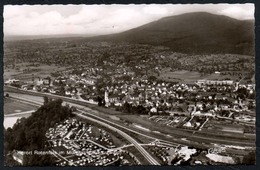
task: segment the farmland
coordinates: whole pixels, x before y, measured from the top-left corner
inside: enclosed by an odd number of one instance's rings
[[[11,68],[5,69],[4,74],[4,79],[5,81],[11,78],[19,79],[25,81],[29,81],[33,79],[34,78],[43,78],[49,76],[50,76],[51,73],[57,71],[62,71],[66,69],[63,67],[56,66],[52,64],[52,65],[41,64],[37,65],[33,65],[29,63],[20,63],[15,65],[15,68]]]
[[[197,80],[204,79],[225,80],[240,80],[238,77],[229,75],[222,75],[217,73],[207,74],[203,74],[196,71],[181,70],[179,71],[165,71],[160,73],[159,79],[166,81],[173,82],[191,83],[193,83],[197,81]]]
[[[184,81],[188,83],[194,82],[199,79],[202,79],[203,77],[200,73],[192,71],[180,70],[182,71],[166,72],[162,72],[160,75],[160,79],[167,81]]]

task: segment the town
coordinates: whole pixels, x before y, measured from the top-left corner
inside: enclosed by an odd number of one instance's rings
[[[254,165],[256,161],[256,97],[256,82],[254,4],[199,4],[181,5],[168,4],[114,5],[57,5],[21,6],[5,5],[4,30],[5,34],[3,47],[4,51],[3,65],[4,127],[4,165],[9,166],[57,166],[61,167],[72,166],[108,166],[167,165],[173,166],[192,165]],[[241,15],[231,15],[226,12],[242,11]],[[19,9],[15,14],[12,9]],[[28,26],[23,23],[33,23]]]
[[[200,132],[226,134],[232,134],[238,137],[246,135],[254,138],[255,130],[255,85],[252,83],[242,83],[244,76],[240,81],[228,80],[216,80],[200,79],[191,83],[163,81],[158,79],[154,76],[149,76],[145,75],[141,77],[135,76],[135,72],[128,71],[121,67],[110,73],[112,75],[119,75],[107,81],[102,68],[90,68],[57,72],[56,77],[51,75],[44,78],[32,78],[32,80],[24,81],[17,79],[10,79],[5,82],[5,85],[20,89],[26,92],[35,92],[65,97],[106,108],[112,111],[121,112],[132,115],[148,116],[145,121],[153,122],[153,124],[167,128],[170,127],[185,130],[192,130],[195,132]],[[118,163],[122,165],[127,165],[144,164],[140,159],[127,150],[121,150],[119,153],[110,137],[104,130],[99,129],[100,135],[91,136],[92,130],[92,126],[73,120],[66,120],[63,124],[59,125],[55,128],[50,128],[46,135],[49,138],[48,145],[54,152],[58,160],[60,166],[106,165]],[[216,156],[209,155],[206,150],[197,150],[186,158],[184,157],[171,157],[172,148],[176,150],[177,146],[158,145],[166,149],[165,153],[160,149],[150,150],[149,145],[145,146],[149,152],[156,153],[155,156],[164,155],[159,159],[162,165],[179,164],[178,161],[185,162],[193,160],[192,164],[208,164],[207,157],[211,158],[213,162],[233,164],[237,163],[238,157],[229,157],[226,155],[217,155],[221,157],[216,160]],[[134,122],[130,116],[127,118],[118,116],[113,119],[119,119],[128,125],[137,128],[146,129],[140,121]],[[194,155],[204,155],[204,163],[194,157]],[[244,150],[251,150],[254,148],[248,147],[243,147]],[[59,155],[59,151],[64,151],[65,155]],[[192,152],[185,150],[181,155]],[[234,148],[239,147],[230,145],[229,147]],[[228,161],[221,162],[224,158]],[[116,147],[123,147],[119,145]],[[86,147],[90,149],[85,150]]]
[[[164,115],[165,116],[176,115],[191,116],[220,117],[231,118],[237,121],[254,122],[255,96],[255,84],[240,83],[233,80],[197,80],[192,83],[183,83],[169,82],[158,80],[153,76],[143,76],[140,78],[136,77],[128,72],[122,72],[119,78],[109,81],[102,77],[102,69],[89,68],[84,70],[74,70],[63,72],[59,72],[60,76],[54,77],[38,78],[28,81],[21,81],[17,79],[9,79],[4,84],[16,87],[24,90],[48,93],[72,98],[91,103],[95,103],[101,106],[114,108],[116,110],[134,114]],[[98,74],[95,78],[91,77],[92,74]],[[115,74],[119,71],[117,69],[111,74]]]

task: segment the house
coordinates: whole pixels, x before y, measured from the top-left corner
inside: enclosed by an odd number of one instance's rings
[[[153,113],[157,113],[157,109],[158,108],[154,107],[150,109],[150,112]]]
[[[28,90],[28,85],[22,85],[21,88],[22,89],[24,90]]]
[[[41,87],[37,85],[35,85],[32,90],[35,91],[41,91]]]
[[[40,84],[40,88],[42,92],[49,92],[49,86],[47,85],[43,85],[45,84],[41,85]]]
[[[49,91],[50,93],[55,94],[56,92],[57,91],[53,88],[49,89]]]
[[[88,85],[94,85],[96,82],[96,80],[89,78],[85,78],[87,79],[81,79]]]
[[[216,100],[223,100],[227,99],[227,96],[220,94],[216,94],[215,99]]]
[[[10,79],[6,81],[5,84],[7,85],[8,84],[17,83],[21,82],[17,79]]]
[[[110,103],[113,103],[118,102],[119,98],[118,96],[112,95],[111,97],[110,95],[108,99]]]
[[[130,99],[134,101],[138,101],[139,99],[139,95],[138,94],[135,94],[131,95]]]
[[[122,102],[116,101],[115,101],[114,105],[117,106],[122,106],[123,105]]]
[[[202,79],[204,80],[197,80],[196,84],[200,86],[203,85],[207,84],[206,83],[206,80]]]
[[[207,80],[203,79],[201,80],[197,80],[196,84],[200,86],[203,85],[231,85],[235,82],[232,80]]]
[[[34,81],[34,84],[38,85],[42,85],[43,83],[43,78],[42,80],[39,76],[37,80],[36,78]]]
[[[60,77],[54,80],[56,83],[62,83],[66,82],[66,78],[64,77]]]
[[[43,85],[50,85],[51,83],[51,78],[49,77],[42,79],[43,83]]]
[[[67,90],[65,91],[65,95],[71,95],[71,91]]]

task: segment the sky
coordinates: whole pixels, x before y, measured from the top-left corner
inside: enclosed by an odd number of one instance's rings
[[[27,35],[42,35],[73,34],[98,35],[116,33],[128,30],[168,16],[172,16],[192,12],[207,12],[219,15],[225,15],[236,19],[243,20],[254,19],[254,4],[209,4],[205,5],[199,4],[148,4],[150,5],[145,4],[141,5],[130,4],[128,5],[4,5],[4,36]]]

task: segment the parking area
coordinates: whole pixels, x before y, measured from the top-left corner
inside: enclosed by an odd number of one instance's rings
[[[46,136],[48,140],[47,145],[52,150],[54,154],[57,159],[57,165],[61,166],[65,166],[69,165],[74,166],[104,166],[118,164],[118,163],[128,165],[134,164],[138,164],[135,160],[133,155],[127,151],[120,148],[116,148],[115,143],[114,143],[110,133],[105,130],[87,123],[79,121],[76,119],[68,119],[61,123],[57,125],[53,128],[51,128],[47,131]]]

